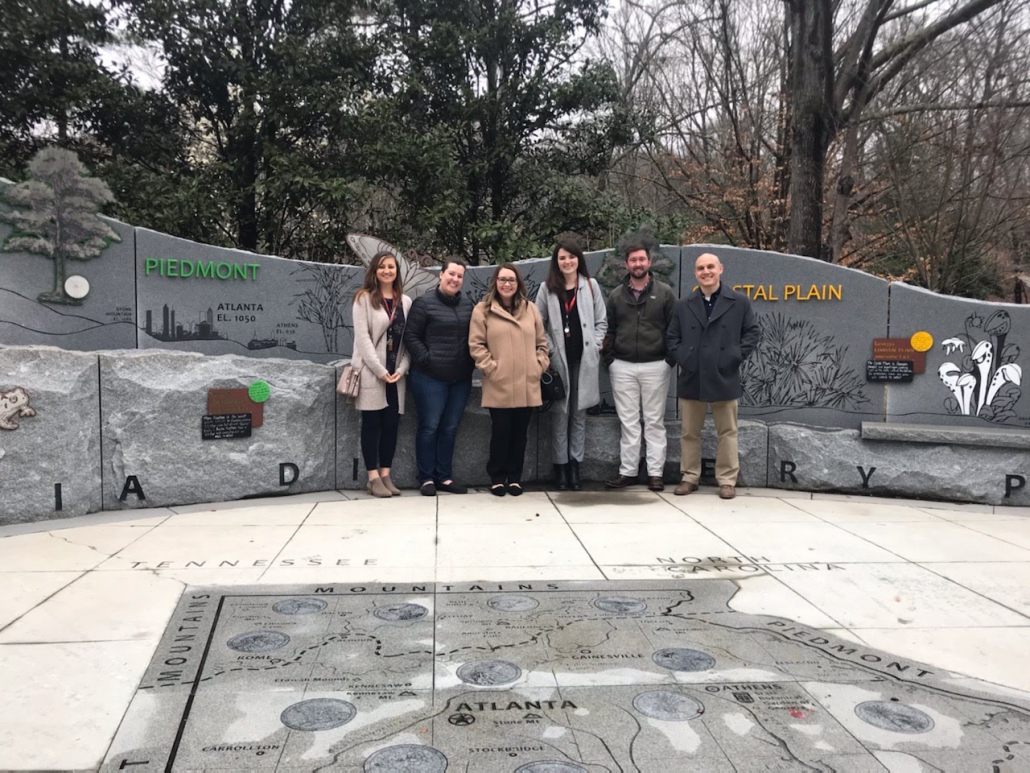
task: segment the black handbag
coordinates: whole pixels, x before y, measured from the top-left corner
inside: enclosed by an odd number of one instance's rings
[[[545,404],[557,401],[562,400],[566,397],[566,389],[560,375],[553,367],[549,367],[546,371],[542,373],[540,378],[541,394],[542,399]]]

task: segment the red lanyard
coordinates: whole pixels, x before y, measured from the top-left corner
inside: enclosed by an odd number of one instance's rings
[[[392,327],[397,309],[396,299],[391,299],[383,298],[384,305],[388,311],[389,318],[388,321],[388,328]]]
[[[571,300],[563,302],[564,309],[567,317],[570,315],[572,310],[575,306],[578,295],[578,291],[574,288]]]

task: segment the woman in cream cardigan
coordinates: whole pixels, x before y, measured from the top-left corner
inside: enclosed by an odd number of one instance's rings
[[[549,365],[547,344],[540,315],[536,307],[528,301],[525,282],[514,264],[502,264],[494,271],[485,298],[474,309],[469,332],[469,352],[483,375],[482,405],[490,410],[491,418],[491,436],[487,469],[491,479],[491,493],[502,497],[506,492],[516,497],[522,493],[521,479],[532,407],[541,406],[540,377]]]
[[[378,498],[400,495],[400,491],[391,481],[390,472],[397,441],[400,414],[404,413],[405,395],[405,377],[411,361],[403,345],[405,321],[411,306],[411,299],[403,294],[402,282],[395,256],[387,252],[380,252],[374,256],[366,271],[362,288],[355,294],[353,308],[354,336],[354,354],[351,365],[360,371],[360,389],[354,405],[361,413],[361,447],[368,476],[367,491]]]

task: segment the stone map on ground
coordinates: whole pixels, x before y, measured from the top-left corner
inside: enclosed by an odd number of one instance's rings
[[[736,612],[727,605],[738,587],[725,579],[704,581],[437,583],[186,589],[111,747],[103,771],[296,770],[557,773],[616,771],[847,771],[1030,770],[1030,696],[889,655],[786,620]]]

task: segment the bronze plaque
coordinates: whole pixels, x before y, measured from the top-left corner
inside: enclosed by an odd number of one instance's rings
[[[873,342],[873,361],[911,361],[913,365],[913,374],[920,374],[925,372],[926,364],[926,353],[917,351],[912,346],[909,338],[875,338]]]
[[[248,394],[248,388],[237,388],[233,389],[208,389],[208,415],[221,415],[246,413],[251,415],[251,428],[261,427],[263,423],[263,403],[257,403],[251,400]]]

